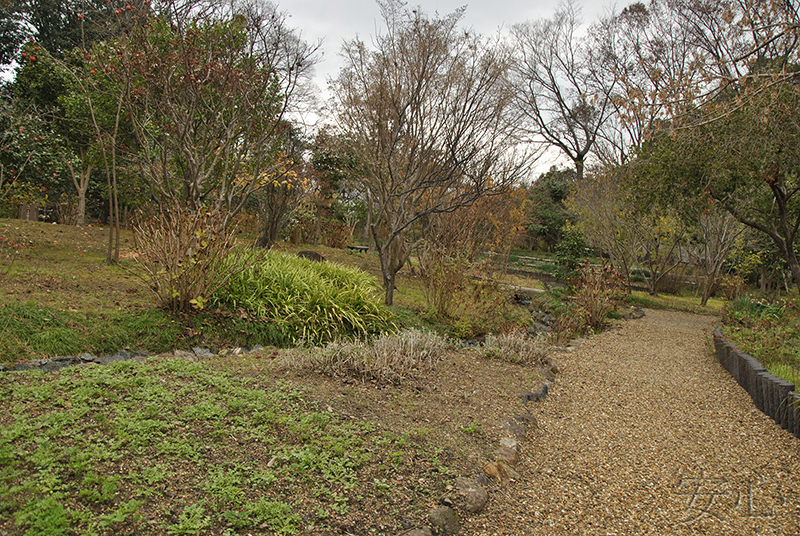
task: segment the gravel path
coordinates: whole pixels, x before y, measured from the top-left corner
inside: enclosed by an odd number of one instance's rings
[[[800,531],[800,442],[755,409],[749,397],[714,359],[709,342],[714,318],[674,312],[648,311],[644,319],[629,322],[584,342],[576,351],[555,356],[561,371],[548,398],[534,406],[541,429],[529,433],[523,447],[522,478],[497,491],[485,514],[464,524],[464,533],[478,535],[697,535],[799,535]]]

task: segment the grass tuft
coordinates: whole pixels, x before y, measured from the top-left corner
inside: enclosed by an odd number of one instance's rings
[[[409,329],[396,334],[387,334],[375,339],[370,343],[357,342],[347,343],[332,343],[319,350],[312,350],[310,365],[330,376],[351,378],[361,381],[373,381],[380,384],[391,384],[398,385],[408,380],[419,378],[425,373],[434,369],[448,349],[452,348],[451,342],[446,338],[433,332],[427,332],[416,329]]]
[[[275,330],[294,343],[317,344],[342,338],[358,338],[377,333],[389,326],[390,312],[380,304],[380,294],[376,279],[358,269],[327,262],[316,262],[290,255],[272,252],[262,261],[251,266],[243,272],[232,277],[226,289],[218,293],[215,298],[218,305],[235,309],[240,308],[252,317],[269,320]]]
[[[524,331],[516,330],[506,334],[488,335],[480,349],[480,353],[484,358],[501,360],[507,362],[535,366],[545,364],[550,347],[547,343],[546,336],[540,336],[534,339],[529,338]]]

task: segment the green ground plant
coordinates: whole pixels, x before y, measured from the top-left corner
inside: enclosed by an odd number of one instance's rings
[[[731,300],[725,307],[723,319],[723,334],[736,345],[757,359],[773,374],[800,386],[800,312],[793,301],[783,300],[770,302],[745,296]]]
[[[122,362],[100,367],[77,368],[53,374],[17,373],[0,387],[0,403],[5,409],[0,418],[0,530],[36,535],[73,533],[101,535],[120,532],[182,534],[228,533],[232,530],[268,530],[275,534],[299,534],[302,517],[313,519],[347,511],[352,497],[376,490],[373,478],[361,479],[362,470],[377,463],[373,456],[382,439],[370,425],[346,422],[306,401],[305,393],[287,384],[236,374],[204,363],[162,358],[140,363]],[[403,444],[403,456],[418,456],[415,445]]]

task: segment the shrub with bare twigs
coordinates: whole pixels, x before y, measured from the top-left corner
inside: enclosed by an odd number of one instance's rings
[[[225,218],[219,213],[203,210],[192,210],[179,206],[177,202],[168,210],[141,218],[134,230],[136,252],[135,259],[143,271],[143,275],[148,287],[155,295],[159,307],[173,311],[184,311],[203,308],[206,301],[235,274],[241,271],[261,253],[236,246],[234,230],[224,225]]]

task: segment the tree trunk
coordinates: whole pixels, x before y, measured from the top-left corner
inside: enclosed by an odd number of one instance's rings
[[[394,276],[390,276],[387,280],[387,276],[388,275],[384,274],[385,294],[385,305],[389,306],[393,305],[393,296],[395,288],[395,280]]]
[[[396,282],[396,275],[406,262],[405,239],[403,233],[390,235],[385,243],[381,244],[379,239],[377,227],[374,224],[371,229],[376,249],[378,253],[381,265],[381,269],[385,290],[385,305],[389,306],[393,304],[393,298]]]
[[[76,226],[83,226],[85,222],[85,216],[86,194],[88,187],[90,178],[94,165],[90,164],[85,167],[81,167],[77,176],[76,171],[70,160],[62,157],[62,161],[68,166],[78,197],[78,204],[76,218]],[[86,151],[82,150],[80,156],[82,164],[86,159]]]
[[[85,222],[85,216],[86,194],[86,190],[78,191],[78,202],[76,218],[76,226],[83,226]]]
[[[716,282],[716,274],[707,274],[704,286],[700,304],[701,307],[705,307],[709,298],[710,298]]]
[[[585,164],[583,158],[574,159],[574,163],[576,168],[576,182],[582,181],[584,174],[584,170]]]
[[[787,260],[797,290],[800,295],[800,263],[794,251],[794,248],[789,248],[789,253],[787,256]]]

